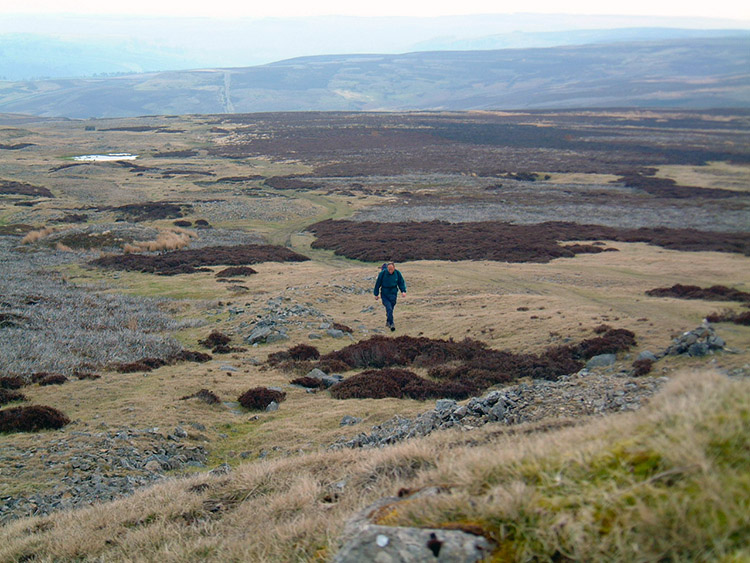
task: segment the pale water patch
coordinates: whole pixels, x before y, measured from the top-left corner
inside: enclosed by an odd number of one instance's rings
[[[111,161],[134,160],[139,156],[128,153],[109,153],[107,154],[96,154],[82,155],[73,157],[73,160],[90,162],[97,161]]]

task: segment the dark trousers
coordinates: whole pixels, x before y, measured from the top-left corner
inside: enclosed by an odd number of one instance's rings
[[[381,294],[381,299],[384,306],[386,310],[387,320],[387,325],[394,325],[393,311],[397,301],[397,294],[390,295],[386,294]]]

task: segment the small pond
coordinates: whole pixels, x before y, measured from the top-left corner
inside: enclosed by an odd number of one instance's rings
[[[139,156],[128,153],[109,153],[107,154],[94,154],[75,156],[74,155],[73,160],[90,162],[95,161],[111,161],[130,160],[134,160]]]

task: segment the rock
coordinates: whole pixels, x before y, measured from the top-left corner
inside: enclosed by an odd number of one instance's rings
[[[345,526],[342,539],[344,543],[332,560],[336,563],[358,563],[362,561],[370,561],[388,563],[449,561],[470,563],[486,559],[491,553],[493,546],[486,538],[457,530],[383,526],[372,523],[370,519],[380,509],[399,502],[397,498],[385,498],[368,507],[353,517]]]
[[[616,361],[616,357],[615,354],[601,354],[591,358],[586,364],[586,368],[590,369],[598,367],[605,367],[613,365]]]
[[[266,343],[270,343],[284,341],[289,340],[289,336],[285,334],[280,332],[275,332],[277,333],[273,333],[266,337]]]
[[[260,326],[252,330],[250,334],[246,337],[245,341],[249,344],[254,344],[264,342],[273,332],[271,328],[266,326]]]
[[[336,329],[328,329],[326,332],[327,335],[333,338],[340,338],[344,337],[345,333],[343,331]]]
[[[687,350],[687,355],[694,357],[706,356],[709,352],[709,347],[707,343],[703,342],[698,342],[696,341],[689,346]]]
[[[457,406],[456,400],[446,399],[440,399],[436,401],[436,405],[435,410],[439,412],[448,411],[452,409]]]
[[[160,472],[162,469],[161,463],[156,460],[152,460],[147,462],[144,466],[145,469],[152,472]]]
[[[308,334],[308,339],[313,340],[322,339],[322,337],[320,334],[316,333],[312,333]]]
[[[229,474],[231,471],[231,467],[228,463],[223,463],[207,473],[212,476],[220,476]]]
[[[177,426],[174,431],[174,435],[179,438],[187,438],[188,434],[186,430],[179,426]]]
[[[326,388],[330,387],[335,384],[343,380],[343,376],[336,374],[328,375],[320,369],[316,368],[306,374],[306,376],[320,380],[323,382]]]
[[[345,415],[341,420],[340,422],[340,426],[348,426],[357,424],[361,422],[362,418],[357,417],[349,415]]]
[[[276,401],[272,401],[265,409],[266,412],[271,412],[276,411],[279,409],[279,405]]]
[[[637,357],[637,361],[642,360],[658,361],[657,360],[657,356],[650,351],[649,350],[645,350],[641,352],[640,352],[638,356]]]

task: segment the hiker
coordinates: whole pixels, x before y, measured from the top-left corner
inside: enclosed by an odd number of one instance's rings
[[[396,304],[399,290],[401,291],[402,296],[406,297],[406,285],[402,275],[395,267],[394,262],[389,262],[382,267],[377,279],[374,289],[375,298],[377,301],[379,293],[386,311],[387,316],[386,325],[391,331],[395,331],[393,315],[393,310]]]

